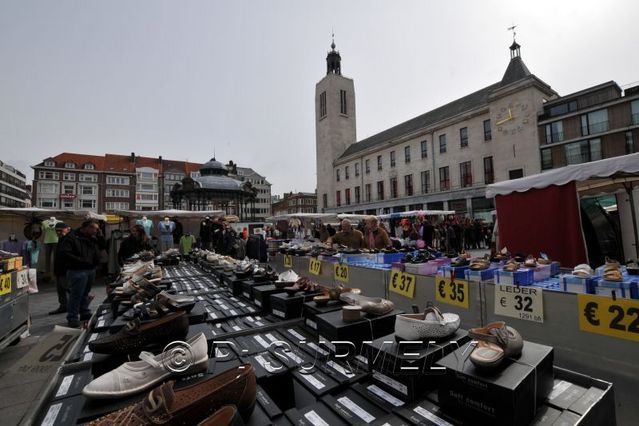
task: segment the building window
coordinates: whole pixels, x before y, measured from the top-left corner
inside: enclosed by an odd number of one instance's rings
[[[608,118],[607,109],[601,109],[603,110],[594,111],[587,114],[582,115],[581,118],[582,135],[584,136],[603,132],[608,131],[609,127],[609,123]]]
[[[85,209],[95,209],[96,207],[96,200],[94,199],[84,199],[80,200],[80,208]]]
[[[630,154],[635,152],[634,142],[633,135],[632,131],[629,131],[625,133],[626,141],[626,154]]]
[[[157,193],[153,194],[154,193],[137,193],[136,196],[136,200],[139,201],[157,201],[158,199],[158,195]]]
[[[351,195],[350,188],[346,188],[348,189],[345,189],[345,199],[346,205],[350,205],[351,203]]]
[[[39,193],[42,194],[58,194],[58,184],[54,183],[41,183],[43,182],[39,183]]]
[[[420,144],[421,148],[421,158],[427,158],[427,141],[425,140],[423,142],[422,140]]]
[[[550,149],[542,149],[541,152],[541,169],[544,170],[552,169],[553,168],[552,155],[552,150]]]
[[[406,196],[412,196],[413,194],[413,178],[412,174],[408,175],[404,175],[405,192]]]
[[[107,184],[112,185],[129,185],[130,183],[130,178],[126,176],[115,176],[109,175],[111,176],[107,176],[106,181]]]
[[[371,184],[365,184],[365,201],[367,202],[371,202]]]
[[[95,168],[95,166],[91,163],[87,163],[84,165],[84,169],[87,170],[94,170]]]
[[[62,207],[66,209],[73,209],[75,204],[76,203],[72,200],[61,200],[62,202]]]
[[[336,181],[339,182],[340,180],[340,169],[336,169]]]
[[[395,151],[393,150],[394,151],[390,151],[390,166],[391,168],[395,167],[396,163],[395,158]]]
[[[420,175],[421,175],[421,192],[422,194],[426,194],[430,192],[430,171],[422,171]]]
[[[358,204],[361,202],[360,195],[361,197],[360,191],[360,187],[358,186],[356,186],[354,191],[355,195],[355,203]]]
[[[138,172],[137,174],[138,180],[156,180],[157,178],[157,173],[151,172]]]
[[[564,141],[563,126],[562,121],[555,121],[557,122],[550,123],[545,126],[546,136],[546,143],[549,144]]]
[[[58,180],[59,178],[59,174],[58,172],[44,171],[40,171],[39,174],[39,179],[44,180]]]
[[[631,102],[631,123],[634,125],[639,125],[639,99],[638,99]]]
[[[153,192],[157,192],[158,189],[156,184],[148,183],[138,183],[137,186],[137,190],[140,191]]]
[[[411,159],[411,157],[410,146],[406,146],[404,149],[405,159],[405,163],[410,163]]]
[[[75,163],[71,162],[66,162],[64,166],[64,168],[69,169],[75,169]]]
[[[472,187],[472,168],[471,163],[472,162],[469,161],[460,163],[460,179],[461,187]]]
[[[106,192],[106,197],[127,198],[131,195],[129,190],[121,189],[107,189]]]
[[[345,179],[348,180],[349,178],[349,166],[345,166]]]
[[[66,185],[66,183],[63,187],[62,193],[65,194],[74,194],[75,192],[75,185],[71,184],[72,185]]]
[[[391,179],[390,177],[390,198],[397,198],[397,179],[396,177],[392,177]]]
[[[337,207],[341,206],[341,191],[336,191],[336,205]]]
[[[96,187],[92,186],[82,185],[81,184],[79,193],[83,195],[96,195]]]
[[[442,153],[446,153],[447,151],[447,147],[446,134],[441,134],[443,135],[439,135],[439,150],[440,154]]]
[[[360,170],[359,163],[355,163],[354,165],[355,173],[355,177],[358,177],[360,174]]]
[[[493,160],[492,156],[488,157],[484,157],[483,161],[484,169],[484,183],[486,184],[490,184],[494,183],[494,177]]]
[[[450,185],[449,168],[448,166],[444,167],[439,168],[439,171],[440,191],[446,191],[450,189]]]
[[[340,90],[340,113],[346,115],[347,113],[347,106],[346,91],[344,90]]]
[[[47,167],[55,167],[55,162],[51,160],[48,160],[44,162],[44,166]]]
[[[76,179],[76,174],[74,173],[65,173],[67,172],[63,173],[63,180],[66,181],[75,181]]]
[[[578,110],[577,109],[577,102],[575,101],[571,101],[566,103],[565,103],[551,107],[548,112],[549,116],[555,116],[564,114]]]
[[[523,169],[515,169],[509,171],[509,179],[511,180],[521,178],[523,177]]]
[[[600,139],[592,139],[590,140],[582,141],[565,145],[565,152],[567,163],[568,165],[585,163],[602,159],[601,152],[601,143]]]
[[[323,208],[326,209],[328,207],[327,194],[323,194],[322,198],[323,200]]]
[[[98,176],[94,174],[80,174],[79,177],[79,181],[84,182],[97,182],[98,180]]]
[[[381,171],[382,169],[382,157],[383,156],[379,155],[377,157],[377,167],[378,171]]]
[[[57,208],[57,199],[53,198],[39,198],[39,202],[38,203],[40,207],[45,208]]]
[[[327,108],[326,93],[325,91],[320,94],[320,100],[319,117],[320,119],[326,116],[327,114]]]
[[[384,200],[384,185],[383,181],[378,181],[377,184],[377,199],[380,200]]]
[[[492,120],[488,119],[483,121],[484,139],[485,141],[489,141],[492,139],[491,122],[491,121]]]
[[[468,131],[467,127],[465,127],[460,129],[460,147],[463,148],[468,146]]]
[[[370,161],[371,160],[367,159],[365,161],[365,173],[368,174],[370,173]]]
[[[129,203],[127,202],[106,202],[105,205],[105,209],[109,211],[116,210],[128,210],[129,208]]]

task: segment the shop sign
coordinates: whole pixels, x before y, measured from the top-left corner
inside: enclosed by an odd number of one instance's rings
[[[309,262],[309,273],[316,275],[320,275],[321,269],[321,261],[317,260],[318,259],[311,258]]]
[[[523,286],[501,285],[495,285],[494,308],[494,314],[540,323],[544,323],[543,294],[543,290],[540,288]]]
[[[390,277],[389,287],[389,291],[396,293],[408,298],[414,298],[415,289],[416,283],[416,279],[415,275],[403,272],[397,269],[392,269]]]
[[[12,275],[11,273],[8,273],[0,275],[0,296],[6,294],[11,293],[12,287]]]
[[[469,309],[468,292],[468,281],[464,280],[458,280],[454,278],[440,277],[438,276],[436,281],[435,292],[435,297],[437,302],[449,304],[460,307],[465,309]]]
[[[16,288],[20,289],[28,286],[28,269],[24,269],[19,271],[16,273]]]
[[[284,255],[284,267],[288,268],[292,268],[292,264],[293,264],[292,260],[292,256],[290,255]]]
[[[605,335],[612,337],[639,342],[639,300],[623,299],[617,298],[616,300],[609,297],[585,294],[578,294],[578,311],[579,327],[583,331]]]
[[[349,279],[349,276],[348,265],[344,264],[334,264],[334,279],[345,283],[348,283]]]
[[[76,196],[75,194],[61,194],[60,197],[60,199],[65,200],[75,200]]]

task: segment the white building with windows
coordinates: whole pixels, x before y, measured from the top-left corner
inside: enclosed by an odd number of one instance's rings
[[[27,207],[27,203],[29,199],[29,195],[27,191],[26,181],[26,177],[23,173],[12,166],[1,161],[0,162],[0,207]]]
[[[510,62],[501,80],[475,92],[360,141],[356,140],[354,80],[341,76],[341,58],[333,45],[327,57],[327,75],[317,84],[315,97],[317,170],[317,202],[319,211],[377,214],[419,209],[451,209],[461,215],[478,216],[487,215],[494,209],[493,200],[484,198],[485,186],[493,182],[534,174],[540,171],[539,139],[536,116],[543,111],[544,102],[557,96],[556,92],[529,71],[521,58],[519,45],[514,41],[510,49]]]
[[[135,210],[158,210],[159,206],[159,191],[158,182],[159,170],[151,167],[140,167],[136,169],[136,195]]]
[[[255,171],[251,168],[241,167],[236,167],[237,177],[240,181],[248,181],[257,191],[257,198],[255,204],[255,217],[257,221],[262,221],[271,215],[271,185],[266,178]],[[248,215],[251,213],[247,211],[246,214]]]

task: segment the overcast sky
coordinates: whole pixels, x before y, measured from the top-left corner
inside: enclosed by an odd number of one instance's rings
[[[523,60],[531,71],[563,95],[613,79],[622,86],[639,82],[638,28],[639,2],[635,1],[307,1],[77,0],[0,0],[0,159],[32,175],[30,166],[60,152],[137,154],[203,163],[212,156],[255,169],[273,183],[273,193],[315,190],[314,86],[325,75],[325,60],[334,28],[336,45],[342,56],[342,74],[355,80],[358,141],[500,80],[507,66],[512,35],[505,29],[515,22]]]

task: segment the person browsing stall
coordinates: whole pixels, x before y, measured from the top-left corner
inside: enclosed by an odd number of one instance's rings
[[[371,216],[366,219],[366,231],[365,242],[369,249],[382,249],[390,247],[392,244],[389,237],[387,232],[380,228],[378,219],[374,216]]]
[[[344,219],[341,223],[341,230],[333,236],[328,238],[326,243],[330,245],[333,244],[338,244],[346,246],[350,248],[358,249],[365,248],[365,245],[363,235],[359,230],[353,229],[351,223],[348,219]]]

